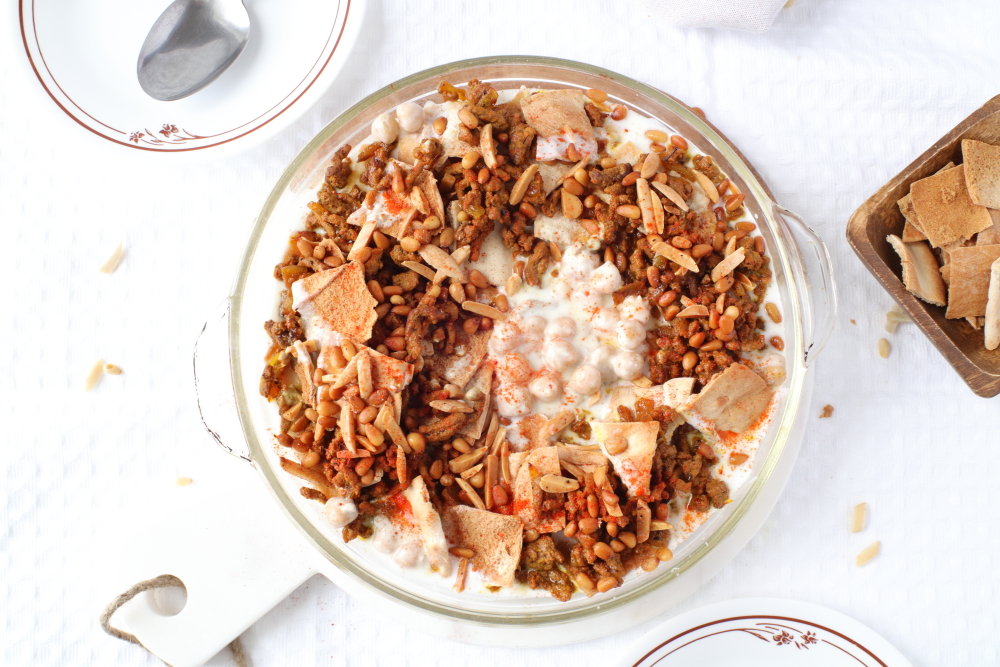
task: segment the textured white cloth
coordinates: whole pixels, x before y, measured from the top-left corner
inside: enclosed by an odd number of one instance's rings
[[[749,32],[758,33],[768,30],[781,10],[786,4],[786,0],[644,0],[652,21],[664,21],[676,27],[709,27],[740,30]]]
[[[601,2],[599,18],[581,2],[387,0],[373,3],[355,56],[320,104],[282,135],[244,155],[195,167],[132,161],[119,149],[106,149],[63,115],[40,89],[19,51],[20,39],[10,24],[15,2],[0,13],[0,253],[9,293],[0,311],[0,414],[4,423],[0,478],[0,663],[8,667],[161,666],[157,659],[98,630],[97,613],[116,593],[102,534],[114,529],[122,508],[147,503],[151,489],[170,489],[181,474],[200,484],[222,484],[239,463],[221,451],[200,426],[193,394],[190,353],[202,324],[228,292],[250,226],[272,185],[295,154],[326,122],[368,94],[411,72],[461,58],[506,53],[532,53],[592,62],[648,83],[702,108],[758,168],[782,204],[801,214],[828,241],[838,275],[842,308],[834,338],[817,361],[812,416],[792,479],[768,522],[736,559],[677,611],[741,595],[790,597],[831,607],[873,627],[920,667],[1000,665],[1000,571],[993,565],[1000,547],[1000,506],[994,493],[1000,462],[1000,401],[975,397],[912,324],[889,336],[881,327],[892,301],[861,265],[843,239],[847,218],[865,198],[996,92],[995,36],[1000,33],[1000,6],[973,0],[915,5],[907,0],[798,1],[764,34],[662,27],[628,2]],[[247,632],[244,645],[256,667],[383,664],[480,666],[609,664],[650,626],[558,650],[478,649],[404,630],[324,580],[312,579]],[[83,379],[98,356],[118,364],[126,371],[84,395]],[[871,504],[870,528],[856,536],[846,532],[850,507],[861,500]],[[96,270],[122,238],[127,250],[119,272],[107,277]],[[861,570],[853,556],[874,539],[882,540],[882,556]],[[889,359],[879,358],[875,342],[884,335],[894,346]],[[232,658],[225,650],[209,664],[229,667]],[[825,403],[836,407],[831,419],[816,419]]]

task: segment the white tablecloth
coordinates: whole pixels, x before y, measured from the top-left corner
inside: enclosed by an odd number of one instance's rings
[[[0,64],[0,246],[11,291],[0,316],[0,412],[6,424],[0,467],[0,641],[6,665],[157,665],[146,651],[102,635],[95,620],[109,593],[101,581],[107,554],[103,533],[130,530],[115,523],[122,507],[143,503],[150,490],[170,488],[180,474],[204,483],[223,478],[236,462],[219,451],[199,423],[192,388],[190,353],[202,323],[228,292],[250,224],[280,171],[321,125],[368,93],[412,71],[474,55],[533,53],[592,62],[649,83],[703,109],[760,170],[781,203],[798,212],[828,241],[837,271],[842,307],[835,336],[817,363],[813,414],[792,480],[767,524],[738,557],[678,611],[737,596],[779,596],[823,604],[860,619],[891,641],[918,666],[998,664],[1000,573],[991,563],[999,545],[1000,507],[992,493],[1000,463],[1000,402],[975,397],[912,324],[889,336],[881,328],[891,300],[861,266],[844,239],[845,222],[856,207],[885,181],[998,90],[996,35],[1000,34],[1000,8],[971,0],[934,3],[799,0],[764,34],[670,28],[669,17],[646,17],[631,3],[592,3],[606,15],[585,12],[588,3],[375,1],[347,69],[320,103],[285,133],[248,153],[220,162],[181,167],[132,160],[119,149],[105,148],[64,117],[35,82],[13,33],[6,32]],[[652,624],[585,644],[545,650],[488,650],[441,641],[400,627],[318,577],[310,581],[247,632],[244,643],[256,666],[388,664],[566,665],[610,660]],[[125,373],[84,394],[83,379],[98,356],[121,365]],[[863,499],[871,504],[870,528],[858,536],[846,532],[849,508]],[[122,238],[128,249],[118,273],[106,277],[95,270]],[[882,541],[882,556],[864,569],[854,567],[854,554],[876,538]],[[875,340],[885,335],[894,345],[890,359],[879,358]],[[836,407],[831,419],[816,419],[824,403]],[[224,651],[210,664],[232,664]]]

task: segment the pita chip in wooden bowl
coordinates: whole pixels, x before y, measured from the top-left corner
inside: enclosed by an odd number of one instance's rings
[[[973,390],[979,396],[990,397],[1000,394],[1000,95],[973,113],[867,200],[850,218],[847,233],[849,242],[868,269],[892,295]]]

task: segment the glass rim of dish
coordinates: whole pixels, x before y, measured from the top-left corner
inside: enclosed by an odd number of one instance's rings
[[[772,195],[751,166],[721,133],[678,100],[648,85],[598,67],[562,59],[525,56],[471,58],[417,72],[376,91],[337,116],[308,142],[283,172],[262,207],[241,258],[237,278],[231,294],[230,355],[235,398],[252,459],[278,503],[309,541],[343,572],[383,596],[422,611],[473,624],[496,626],[527,625],[554,625],[612,611],[637,600],[682,576],[731,534],[764,488],[783,454],[802,401],[806,370],[802,361],[804,341],[802,301],[807,287],[798,283],[791,256],[798,251],[783,232]],[[242,313],[248,278],[262,236],[283,196],[327,163],[329,156],[352,135],[345,134],[355,120],[366,117],[365,127],[379,113],[396,107],[400,102],[436,96],[436,85],[442,78],[461,83],[472,78],[497,82],[533,81],[540,85],[586,88],[559,78],[559,71],[592,77],[620,86],[623,97],[609,92],[609,97],[670,126],[670,122],[654,114],[642,105],[651,103],[682,120],[692,129],[678,133],[719,154],[725,162],[719,165],[727,175],[740,177],[748,205],[755,204],[760,230],[769,232],[768,253],[776,270],[772,281],[786,290],[782,298],[791,330],[787,334],[785,394],[764,436],[770,443],[765,459],[754,462],[754,468],[730,506],[715,513],[723,516],[694,548],[671,564],[636,578],[615,591],[590,598],[544,606],[533,604],[517,605],[482,602],[458,606],[428,598],[413,586],[409,589],[386,582],[323,535],[282,486],[277,476],[286,474],[268,460],[261,436],[265,430],[252,422],[247,381],[254,387],[257,377],[243,378],[240,344]],[[492,77],[472,70],[495,67]],[[422,85],[427,88],[411,95],[407,92]],[[526,68],[541,70],[537,72],[519,71]]]

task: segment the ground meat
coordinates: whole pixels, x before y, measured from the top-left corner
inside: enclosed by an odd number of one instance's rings
[[[482,244],[487,236],[494,230],[495,222],[486,215],[481,215],[477,218],[471,216],[468,222],[460,223],[455,236],[457,246],[470,245],[470,256],[473,262],[478,259]],[[482,193],[476,192],[476,196]]]
[[[523,582],[533,589],[541,588],[546,591],[559,601],[566,601],[570,600],[575,589],[574,585],[568,574],[558,569],[553,569],[546,571],[531,570],[524,573],[516,573]]]
[[[522,167],[527,166],[535,154],[531,149],[535,139],[536,133],[534,129],[524,123],[515,123],[509,132],[508,149],[510,159],[514,164]]]
[[[534,246],[532,254],[528,260],[524,270],[524,281],[529,285],[538,287],[541,283],[541,276],[547,268],[550,251],[548,244],[543,241],[538,241]]]
[[[397,244],[392,247],[389,254],[394,263],[401,266],[404,261],[422,262],[421,258],[418,254],[405,251],[401,246]]]
[[[589,102],[584,105],[584,109],[593,127],[599,127],[603,126],[604,120],[608,115],[603,113],[592,103]]]
[[[326,503],[328,499],[324,493],[310,487],[300,487],[300,494],[307,499],[316,500],[322,503]]]
[[[521,559],[521,569],[542,570],[549,570],[564,562],[564,558],[557,548],[552,538],[548,535],[543,535],[533,542],[526,544],[522,550]]]
[[[531,232],[527,230],[527,218],[520,213],[514,213],[510,218],[510,224],[501,229],[501,238],[505,246],[510,249],[516,251],[516,254],[529,254],[535,242],[535,238]]]
[[[259,387],[259,391],[261,395],[269,400],[273,400],[279,396],[282,390],[281,374],[271,365],[266,365],[263,371]]]
[[[331,166],[327,169],[325,178],[326,182],[330,187],[339,189],[345,187],[352,173],[351,160],[347,157],[351,150],[351,145],[346,144],[336,151],[331,161]]]
[[[717,479],[710,479],[706,484],[705,488],[706,492],[711,500],[713,507],[720,508],[725,504],[729,497],[729,491],[728,486],[724,481]]]
[[[269,321],[265,323],[265,330],[268,334],[274,343],[282,349],[287,348],[297,341],[305,341],[305,336],[298,317],[296,314],[290,314],[280,321]]]
[[[427,441],[432,443],[443,442],[451,439],[464,424],[468,417],[467,413],[452,413],[441,419],[425,424],[419,426],[418,431],[426,437]]]
[[[408,271],[405,273],[396,274],[392,276],[392,284],[401,288],[405,292],[413,291],[417,287],[419,279],[419,275],[412,271]]]

